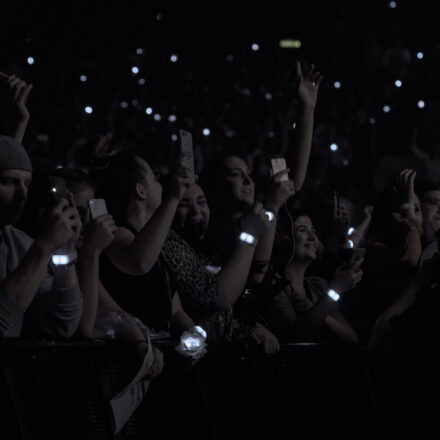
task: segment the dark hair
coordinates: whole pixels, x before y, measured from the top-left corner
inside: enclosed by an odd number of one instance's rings
[[[92,177],[97,187],[97,195],[105,199],[109,211],[117,221],[121,221],[125,217],[127,208],[130,198],[134,193],[136,184],[145,180],[145,171],[141,164],[137,155],[128,151],[122,151],[109,158],[107,168],[92,171]]]
[[[415,187],[415,191],[421,200],[422,199],[425,193],[431,191],[440,191],[440,183],[435,182],[427,180],[424,180],[420,181],[416,181]]]
[[[79,169],[69,168],[57,168],[49,171],[49,176],[53,176],[60,177],[64,178],[67,188],[72,192],[79,187],[86,185],[93,187],[93,182],[86,173]]]

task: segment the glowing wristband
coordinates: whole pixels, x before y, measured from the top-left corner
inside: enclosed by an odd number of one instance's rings
[[[275,217],[275,214],[272,212],[267,210],[266,209],[265,214],[268,218],[269,222],[273,221]]]
[[[333,289],[329,289],[327,292],[327,294],[332,300],[336,302],[339,301],[340,297],[340,294],[339,294],[335,291]]]
[[[207,334],[205,330],[201,327],[199,326],[195,326],[190,330],[197,333],[203,337],[203,339],[205,339],[207,338]]]
[[[67,266],[72,264],[76,262],[77,257],[77,253],[75,250],[73,253],[69,254],[53,254],[51,258],[52,262],[55,266]]]
[[[253,246],[256,247],[257,243],[257,238],[252,235],[245,232],[241,232],[239,236],[239,239],[244,242]]]

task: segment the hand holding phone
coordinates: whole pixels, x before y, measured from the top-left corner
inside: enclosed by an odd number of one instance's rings
[[[65,181],[63,177],[54,176],[50,176],[49,179],[50,185],[50,189],[52,196],[53,199],[55,203],[62,199],[69,201],[68,190]]]
[[[282,171],[287,169],[287,167],[286,162],[284,158],[271,158],[271,163],[273,175],[275,175]],[[289,179],[288,174],[286,173],[281,177],[280,181],[288,181]]]
[[[179,142],[180,152],[183,153],[184,159],[184,164],[189,170],[189,175],[191,184],[195,184],[195,175],[194,158],[192,137],[191,133],[185,130],[179,130]]]
[[[91,215],[91,216],[93,220],[101,216],[109,214],[108,213],[106,205],[106,204],[104,199],[98,199],[90,199],[88,202],[89,207]]]

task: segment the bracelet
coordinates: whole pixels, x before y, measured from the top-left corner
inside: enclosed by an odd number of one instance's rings
[[[77,253],[75,250],[73,253],[67,254],[52,254],[51,258],[52,262],[55,266],[64,266],[66,267],[71,265],[75,263],[77,259]]]
[[[245,232],[241,232],[239,236],[239,240],[240,240],[255,247],[257,246],[258,240],[257,238],[252,235]]]
[[[276,216],[276,214],[274,212],[267,210],[266,209],[265,214],[268,218],[269,222],[272,222]]]
[[[327,294],[332,300],[336,302],[339,301],[340,297],[340,293],[339,295],[335,290],[331,289],[330,288],[327,292]]]

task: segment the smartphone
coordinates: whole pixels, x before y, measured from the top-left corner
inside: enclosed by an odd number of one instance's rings
[[[272,158],[271,161],[272,170],[274,175],[286,169],[287,169],[287,167],[286,162],[284,158]],[[288,173],[286,173],[281,177],[280,181],[285,181],[289,180]]]
[[[343,260],[347,268],[351,267],[352,266],[365,256],[366,250],[365,248],[353,248],[349,249],[345,249],[343,252]]]
[[[195,175],[194,158],[192,137],[191,133],[185,130],[179,130],[179,145],[180,151],[184,156],[184,164],[188,167],[190,174],[190,178],[191,184],[195,184]]]
[[[57,202],[61,199],[65,199],[65,200],[69,201],[68,192],[68,190],[65,181],[63,177],[51,176],[49,178],[51,195],[52,195],[54,201]]]
[[[106,205],[106,204],[104,199],[98,199],[90,199],[88,202],[89,207],[92,219],[95,219],[101,216],[109,214],[108,213]]]

